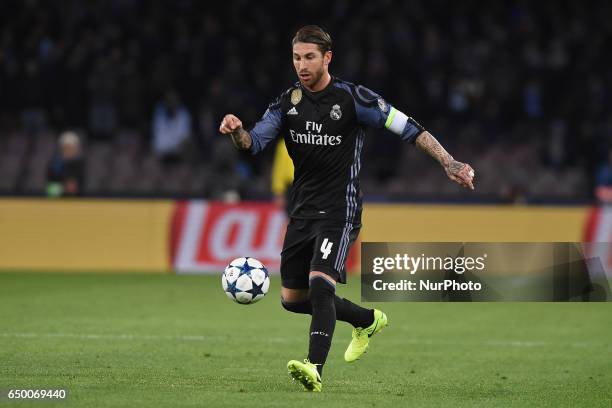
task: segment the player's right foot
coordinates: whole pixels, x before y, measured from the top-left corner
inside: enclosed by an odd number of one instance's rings
[[[289,361],[287,365],[288,371],[291,377],[301,383],[307,391],[316,392],[321,392],[322,388],[322,383],[321,378],[315,364],[311,363],[307,358],[302,362],[294,360]]]
[[[369,343],[369,338],[380,331],[387,326],[388,322],[387,315],[378,309],[374,309],[374,320],[372,324],[366,328],[354,328],[352,332],[352,340],[345,353],[344,357],[346,362],[353,362],[360,358],[363,353],[365,353]]]

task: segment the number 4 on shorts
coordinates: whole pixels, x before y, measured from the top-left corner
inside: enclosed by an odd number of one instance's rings
[[[322,243],[320,250],[323,254],[322,259],[327,259],[331,252],[332,246],[333,248],[333,243],[328,240],[328,238],[325,238]]]

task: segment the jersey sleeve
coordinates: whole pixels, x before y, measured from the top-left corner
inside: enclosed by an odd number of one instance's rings
[[[353,93],[355,103],[358,123],[368,126],[380,129],[385,128],[401,137],[405,142],[414,143],[416,139],[425,129],[417,122],[413,119],[386,102],[381,96],[362,86],[355,86]]]
[[[280,97],[275,102],[271,103],[261,118],[249,132],[252,140],[252,144],[250,150],[251,154],[256,154],[262,151],[270,141],[274,140],[279,135],[282,125],[282,117],[280,105]]]

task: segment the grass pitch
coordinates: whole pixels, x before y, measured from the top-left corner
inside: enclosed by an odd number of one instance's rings
[[[372,339],[370,350],[360,362],[346,364],[342,356],[350,338],[350,326],[338,321],[321,394],[308,394],[288,379],[286,361],[306,357],[309,317],[286,312],[279,306],[279,278],[274,276],[271,291],[263,301],[249,307],[232,303],[222,292],[219,276],[34,274],[0,273],[0,388],[69,388],[69,400],[44,406],[115,407],[234,406],[320,407],[450,406],[561,406],[612,407],[612,303],[570,304],[546,303],[381,303],[376,306],[388,313],[390,326]],[[350,284],[339,289],[339,295],[359,300],[359,279],[353,276]],[[42,406],[38,403],[13,403],[0,402],[0,406]]]

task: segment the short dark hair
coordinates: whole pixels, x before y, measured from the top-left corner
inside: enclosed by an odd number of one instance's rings
[[[328,51],[331,51],[332,45],[332,40],[330,34],[325,31],[320,27],[315,25],[308,25],[299,29],[292,40],[292,45],[298,42],[308,43],[312,43],[317,45],[319,49],[323,54]]]

